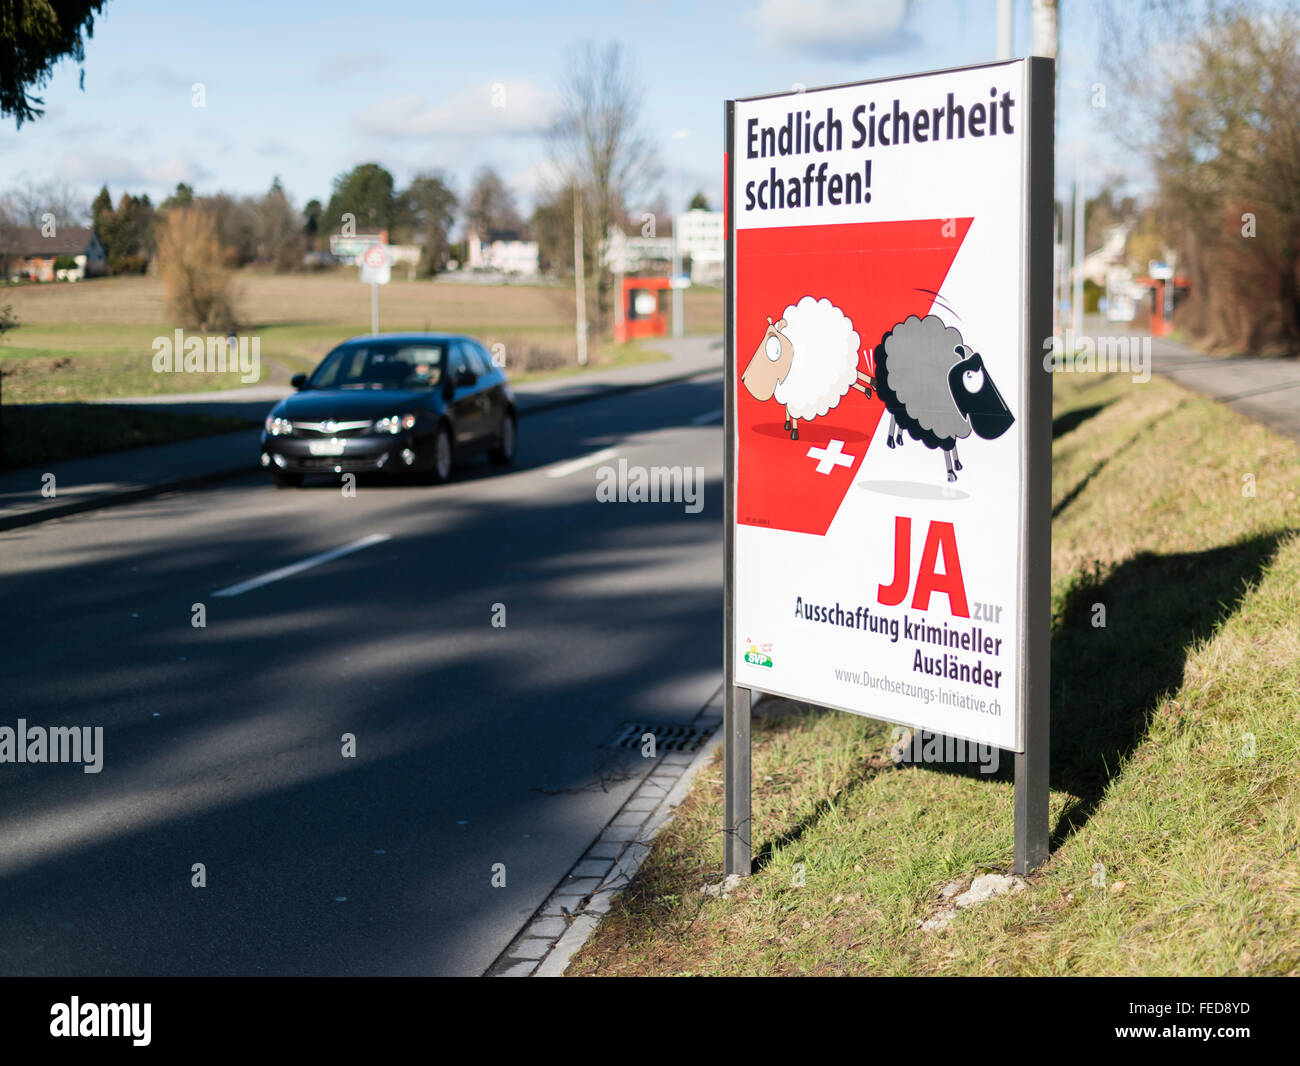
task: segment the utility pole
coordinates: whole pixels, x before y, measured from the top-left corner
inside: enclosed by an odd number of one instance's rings
[[[1081,155],[1076,146],[1075,165],[1073,258],[1073,290],[1071,302],[1072,312],[1072,324],[1076,338],[1082,337],[1083,331],[1083,263],[1085,251],[1085,211]]]
[[[574,185],[574,240],[577,358],[578,365],[585,365],[587,361],[587,321],[585,305],[585,290],[583,238],[583,212],[580,183],[575,178]]]
[[[1013,13],[1014,5],[1013,0],[998,0],[997,13],[997,60],[1008,60],[1012,58],[1013,50]]]

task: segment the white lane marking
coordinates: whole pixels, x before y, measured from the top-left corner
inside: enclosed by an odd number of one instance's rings
[[[319,554],[248,580],[216,591],[212,595],[220,597],[232,597],[299,573],[321,564],[386,541],[390,539],[390,534],[372,534],[341,547]]]
[[[722,408],[702,414],[691,419],[690,424],[695,426],[706,425],[722,420],[726,411]]]
[[[610,447],[580,458],[558,464],[545,471],[548,478],[561,478],[613,457],[617,456],[617,448]]]

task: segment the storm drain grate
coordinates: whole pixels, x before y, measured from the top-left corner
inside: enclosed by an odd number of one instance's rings
[[[716,727],[699,728],[674,724],[643,722],[624,722],[616,733],[604,746],[611,748],[637,750],[641,748],[643,736],[647,733],[654,734],[656,752],[696,752],[713,733]]]

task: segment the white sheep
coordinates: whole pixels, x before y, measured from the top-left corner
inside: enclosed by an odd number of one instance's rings
[[[798,439],[798,421],[820,417],[838,405],[851,387],[871,396],[869,377],[857,369],[861,340],[850,319],[828,299],[806,296],[786,308],[779,322],[768,318],[768,328],[740,379],[750,393],[761,402],[773,398],[787,409],[785,426],[794,441]]]

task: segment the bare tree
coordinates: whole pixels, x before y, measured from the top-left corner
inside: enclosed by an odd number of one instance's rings
[[[1249,351],[1296,351],[1300,346],[1300,131],[1300,17],[1290,12],[1251,13],[1218,11],[1168,61],[1146,145],[1158,182],[1158,212],[1168,241],[1179,253],[1180,272],[1191,276],[1191,291],[1179,323],[1206,341]]]
[[[471,228],[482,236],[493,230],[517,231],[522,228],[523,222],[516,207],[513,194],[503,179],[490,167],[484,166],[477,174],[465,204],[465,217]]]
[[[182,324],[200,329],[226,332],[237,324],[231,278],[225,267],[215,219],[210,212],[192,206],[172,209],[168,212],[158,230],[157,239],[159,266],[170,312]]]
[[[39,228],[46,224],[48,215],[57,228],[82,226],[87,222],[88,206],[81,196],[59,182],[43,183],[29,183],[14,190],[5,198],[11,222],[18,226]]]
[[[579,47],[569,61],[569,74],[561,86],[561,103],[551,136],[552,153],[567,183],[576,183],[581,192],[585,227],[594,242],[602,241],[629,199],[655,175],[653,150],[639,129],[641,90],[630,62],[619,44],[611,43],[599,48],[589,43]],[[609,316],[613,276],[602,257],[596,257],[596,301],[597,327],[602,328]]]

